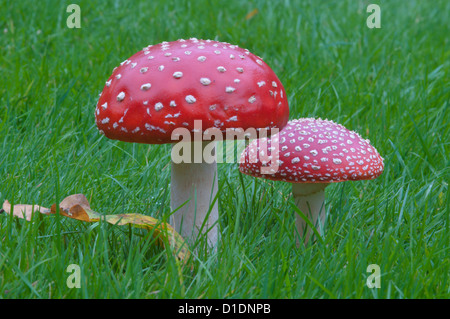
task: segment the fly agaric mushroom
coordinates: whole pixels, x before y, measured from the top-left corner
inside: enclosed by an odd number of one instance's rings
[[[383,159],[369,141],[340,125],[328,120],[307,118],[290,121],[278,134],[272,136],[265,141],[271,153],[271,159],[278,161],[278,166],[262,175],[261,171],[268,163],[260,159],[261,155],[260,146],[262,140],[253,140],[242,153],[239,168],[242,173],[256,177],[261,177],[272,180],[292,183],[292,191],[295,203],[301,212],[315,225],[320,218],[322,226],[325,215],[324,203],[325,197],[324,189],[331,183],[352,180],[365,180],[377,178],[382,172],[384,167]],[[296,228],[300,237],[297,242],[302,238],[307,227],[307,223],[300,215],[296,213]],[[304,240],[307,244],[313,230],[309,228]]]
[[[176,143],[180,137],[175,132],[184,127],[190,134],[194,141],[205,140],[203,133],[210,129],[218,130],[222,138],[226,138],[227,129],[265,128],[263,129],[281,128],[287,123],[289,114],[288,104],[283,86],[274,72],[261,58],[238,46],[216,41],[191,38],[148,46],[124,61],[115,69],[109,78],[98,101],[95,114],[97,127],[107,138],[129,142],[151,144]],[[217,223],[218,217],[217,201],[211,208],[211,202],[217,195],[217,163],[198,163],[174,162],[172,155],[171,174],[171,211],[178,209],[173,215],[172,224],[186,238],[197,238],[198,234],[208,232],[207,237],[210,245],[215,245],[218,239]],[[201,151],[211,142],[202,142]],[[201,127],[195,126],[200,121]],[[195,149],[194,142],[190,145]]]

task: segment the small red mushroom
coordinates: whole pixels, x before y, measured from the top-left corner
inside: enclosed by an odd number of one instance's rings
[[[352,180],[361,180],[374,179],[382,173],[384,168],[383,159],[369,141],[340,125],[328,120],[307,118],[290,121],[280,132],[267,140],[267,149],[271,150],[269,161],[263,157],[264,151],[260,148],[261,140],[253,140],[241,154],[239,170],[245,174],[277,181],[283,181],[292,183],[292,191],[296,205],[309,219],[315,226],[319,218],[323,226],[325,214],[324,203],[325,196],[324,189],[331,183]],[[296,214],[296,225],[300,238],[303,238],[307,224],[303,218]],[[270,162],[276,161],[276,165],[263,172]],[[307,243],[312,231],[310,227],[305,238],[305,243]]]
[[[288,121],[289,109],[285,91],[279,79],[273,71],[261,58],[238,46],[222,42],[192,38],[148,46],[124,61],[115,69],[107,81],[99,99],[95,113],[97,127],[107,138],[130,142],[150,144],[178,143],[177,129],[184,128],[191,134],[192,140],[209,129],[213,128],[219,131],[225,140],[227,129],[270,128],[282,128]],[[211,199],[215,198],[217,190],[217,163],[176,163],[172,162],[171,193],[171,209],[176,210],[173,221],[174,225],[184,236],[196,238],[202,227],[202,232],[208,232],[208,240],[214,244],[217,240],[217,201],[210,210]],[[202,124],[200,129],[195,125],[198,120]],[[207,218],[206,226],[201,224]]]

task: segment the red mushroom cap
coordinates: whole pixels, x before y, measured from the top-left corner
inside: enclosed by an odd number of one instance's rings
[[[194,120],[201,120],[203,132],[210,128],[216,127],[224,134],[227,128],[278,128],[282,128],[288,121],[289,109],[284,87],[272,69],[257,56],[235,45],[209,40],[198,40],[193,38],[188,40],[181,40],[148,46],[121,63],[113,72],[107,82],[99,99],[95,113],[98,129],[108,138],[131,142],[154,144],[172,143],[171,134],[174,129],[183,127],[195,133]]]
[[[322,183],[337,182],[349,180],[359,180],[374,179],[382,173],[384,168],[383,159],[369,141],[340,125],[328,120],[304,118],[290,121],[279,133],[267,140],[266,147],[260,147],[261,140],[253,140],[242,153],[239,168],[242,173],[253,176],[279,181],[285,181],[293,183]],[[261,158],[264,153],[264,149],[271,150],[271,160],[276,160],[276,147],[279,147],[278,160],[278,167],[267,174],[262,174],[261,167],[268,167],[268,162]]]

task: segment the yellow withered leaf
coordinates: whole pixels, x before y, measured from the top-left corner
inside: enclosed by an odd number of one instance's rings
[[[12,214],[17,217],[25,219],[28,221],[31,221],[32,215],[36,212],[44,214],[50,214],[50,209],[37,205],[16,204],[13,208]],[[11,214],[11,205],[8,200],[5,200],[5,201],[2,206],[2,208],[6,213]]]
[[[167,248],[168,244],[178,259],[185,262],[189,259],[190,253],[186,243],[180,234],[173,229],[173,227],[154,218],[149,216],[135,213],[127,214],[103,215],[92,210],[86,197],[82,194],[75,194],[67,197],[59,204],[59,214],[66,217],[85,222],[92,222],[105,221],[111,224],[120,226],[125,225],[130,225],[133,227],[142,228],[153,232],[153,237],[157,239],[160,244]],[[56,204],[53,204],[50,209],[36,205],[26,205],[20,204],[14,206],[13,215],[30,221],[33,212],[39,212],[45,214],[54,214],[58,211]],[[11,214],[11,206],[7,200],[3,205],[3,209],[6,213]]]

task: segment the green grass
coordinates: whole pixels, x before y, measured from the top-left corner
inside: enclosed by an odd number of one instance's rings
[[[216,39],[240,45],[263,57],[278,75],[285,87],[290,103],[290,118],[317,117],[332,119],[370,139],[385,160],[385,171],[381,177],[372,181],[340,183],[327,187],[329,217],[323,242],[296,249],[294,237],[294,211],[289,184],[241,176],[235,164],[219,164],[220,209],[223,237],[217,253],[208,255],[201,249],[194,255],[193,268],[180,271],[170,254],[158,248],[140,232],[101,223],[86,224],[54,216],[36,217],[31,223],[0,214],[0,298],[401,298],[450,298],[449,165],[449,1],[377,1],[381,8],[381,29],[366,28],[368,1],[258,1],[253,3],[234,0],[218,1],[0,1],[0,202],[39,204],[48,206],[71,194],[85,193],[94,210],[104,213],[140,213],[163,219],[169,215],[170,149],[168,145],[152,146],[111,141],[99,134],[94,123],[94,108],[100,91],[115,66],[148,44],[191,37]],[[73,2],[81,4],[82,29],[68,29],[66,7]],[[69,264],[79,264],[82,274],[81,289],[69,289],[66,284]],[[378,264],[381,269],[381,288],[369,289],[366,284],[368,264]],[[255,8],[259,12],[249,20],[245,18]]]

